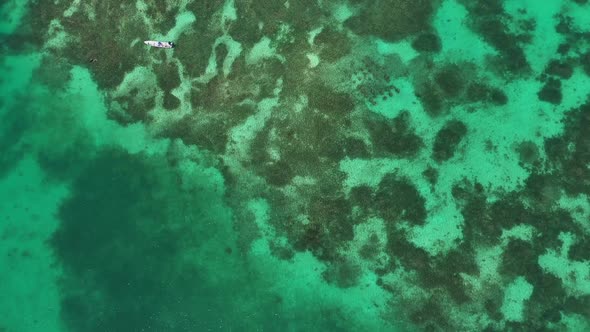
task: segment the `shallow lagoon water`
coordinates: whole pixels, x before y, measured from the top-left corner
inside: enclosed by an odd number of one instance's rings
[[[0,6],[0,196],[0,331],[291,331],[552,330],[581,331],[590,329],[590,34],[590,4],[585,1],[486,1],[444,0],[251,2],[238,0],[222,2],[142,0],[135,3],[10,0]],[[173,51],[147,47],[142,40],[175,40]]]

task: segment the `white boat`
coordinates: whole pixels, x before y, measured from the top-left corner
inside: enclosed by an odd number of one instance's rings
[[[176,45],[172,42],[158,41],[144,41],[145,44],[153,47],[162,48],[174,48],[175,46]]]

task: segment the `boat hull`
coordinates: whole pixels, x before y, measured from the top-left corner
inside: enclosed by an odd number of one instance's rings
[[[170,42],[156,41],[151,41],[147,40],[149,41],[144,41],[145,44],[153,47],[162,48],[174,48],[174,44]]]

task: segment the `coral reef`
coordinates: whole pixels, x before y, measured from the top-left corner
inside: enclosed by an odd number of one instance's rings
[[[455,120],[451,120],[445,124],[441,130],[437,133],[433,148],[433,158],[438,162],[442,162],[452,158],[455,153],[458,146],[463,138],[467,133],[467,127],[461,121]]]
[[[40,1],[30,3],[22,40],[7,39],[11,49],[42,48],[41,64],[31,76],[53,94],[65,93],[75,67],[88,71],[105,101],[107,117],[125,128],[142,128],[151,139],[172,142],[162,159],[154,153],[133,153],[114,147],[96,149],[89,137],[73,132],[68,146],[34,150],[34,158],[50,180],[68,182],[72,189],[58,212],[60,224],[50,243],[63,274],[61,313],[67,327],[77,331],[206,330],[256,309],[244,298],[259,298],[264,308],[285,306],[284,312],[295,312],[285,289],[274,285],[260,292],[257,282],[274,278],[260,271],[272,262],[297,277],[313,275],[340,295],[370,287],[374,309],[387,324],[403,319],[414,328],[429,330],[536,330],[564,328],[572,314],[587,319],[590,297],[580,284],[583,273],[571,268],[561,276],[546,260],[568,259],[568,265],[588,264],[590,245],[584,205],[590,193],[590,103],[584,90],[575,96],[579,77],[590,76],[590,54],[578,21],[560,9],[555,17],[555,54],[546,55],[538,49],[539,17],[498,0],[445,2],[425,0],[366,1],[348,0],[344,5],[328,1],[187,1],[177,5],[161,0],[133,2],[93,1],[82,4]],[[27,148],[22,136],[44,120],[24,102],[22,117],[7,113],[0,136],[0,174],[13,167]],[[475,51],[460,49],[439,25],[455,23],[436,16],[454,5],[466,12],[457,34],[474,35]],[[533,288],[516,315],[507,315],[508,288],[517,280]],[[312,313],[322,317],[325,330],[364,330],[349,326],[344,309]],[[288,330],[291,316],[271,322],[256,317],[243,329]],[[172,50],[146,48],[140,41],[153,35],[174,36],[177,47]],[[194,256],[214,235],[220,242],[202,250],[215,258],[204,263]],[[228,284],[241,294],[239,301],[215,295]],[[49,32],[58,22],[66,35],[58,44]],[[225,277],[218,264],[242,271]],[[309,271],[298,271],[302,260],[315,267]],[[217,188],[205,184],[210,177],[219,177]],[[215,311],[206,319],[190,314]],[[587,1],[578,0],[568,5],[585,6]],[[198,163],[206,169],[189,173]],[[402,312],[392,319],[386,311]],[[533,100],[522,100],[529,91]]]
[[[429,29],[430,19],[435,10],[436,2],[425,0],[409,1],[411,0],[401,0],[397,1],[379,1],[363,4],[359,14],[348,19],[344,24],[358,35],[369,35],[389,41],[397,41]]]

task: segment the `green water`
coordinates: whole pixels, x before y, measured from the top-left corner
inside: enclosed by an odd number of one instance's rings
[[[534,0],[246,1],[54,1],[6,0],[0,9],[0,332],[63,331],[590,331],[590,2],[583,0]],[[178,46],[171,50],[149,48],[143,40],[173,40]]]

